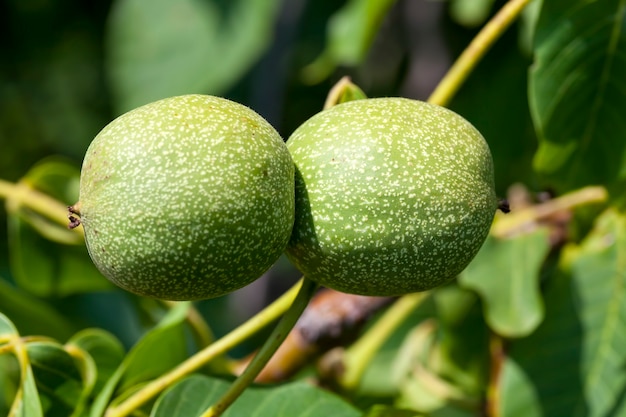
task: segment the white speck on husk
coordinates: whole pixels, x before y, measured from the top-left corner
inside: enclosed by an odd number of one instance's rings
[[[488,233],[497,205],[494,187],[493,164],[488,146],[481,134],[465,119],[445,108],[405,98],[382,98],[352,101],[335,106],[314,116],[298,128],[286,143],[296,165],[296,221],[287,252],[289,259],[309,278],[336,290],[367,295],[397,295],[430,289],[451,279],[463,270],[481,247]]]
[[[104,128],[90,145],[83,163],[80,188],[81,218],[90,255],[101,272],[116,284],[134,293],[163,299],[186,300],[215,297],[238,289],[258,278],[275,262],[285,248],[293,225],[294,213],[294,166],[283,140],[267,121],[247,107],[222,98],[200,95],[188,95],[165,99],[140,107],[121,116]]]

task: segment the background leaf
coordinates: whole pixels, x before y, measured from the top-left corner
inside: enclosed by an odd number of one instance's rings
[[[481,133],[488,143],[493,157],[496,191],[501,196],[505,196],[510,186],[516,183],[535,185],[536,175],[532,168],[532,159],[537,147],[536,139],[528,104],[528,67],[532,61],[518,49],[519,38],[515,30],[508,30],[486,55],[451,102],[449,107],[470,121]],[[457,46],[459,54],[466,47],[466,43],[461,43]]]
[[[539,286],[540,270],[550,249],[547,229],[539,228],[530,233],[503,240],[489,236],[477,255],[459,278],[459,283],[464,287],[475,291],[482,297],[487,322],[496,333],[506,337],[519,337],[528,335],[538,326],[544,316],[544,309]]]
[[[488,380],[490,358],[488,353],[489,349],[490,330],[483,315],[482,306],[478,297],[475,292],[465,289],[457,283],[452,283],[438,289],[432,296],[437,307],[437,333],[436,352],[431,359],[429,366],[430,370],[456,386],[468,396],[477,400],[483,393],[484,387]]]
[[[227,2],[192,0],[172,2],[168,0],[156,0],[148,2],[140,0],[117,0],[113,6],[107,29],[108,71],[114,94],[116,111],[120,113],[161,98],[190,93],[206,93],[216,95],[222,93],[241,77],[261,55],[272,39],[273,24],[280,1],[235,0]]]
[[[96,381],[92,392],[97,395],[124,359],[125,353],[123,346],[113,335],[101,329],[85,329],[74,335],[67,343],[67,345],[75,346],[83,350],[89,354],[94,361],[97,371]]]
[[[555,0],[543,2],[535,34],[535,62],[531,69],[529,94],[531,111],[541,144],[533,163],[538,172],[543,175],[546,183],[560,191],[566,191],[589,184],[613,184],[626,178],[626,120],[623,116],[623,110],[626,106],[626,17],[626,4],[625,0],[586,1]]]
[[[420,417],[425,415],[411,410],[404,410],[382,405],[376,405],[367,411],[367,413],[363,414],[363,417]]]
[[[14,287],[0,277],[0,312],[10,317],[22,334],[33,335],[44,335],[63,340],[67,339],[75,330],[73,324],[53,307],[43,300],[33,296],[26,292]]]
[[[626,335],[623,331],[626,324],[626,216],[609,208],[598,220],[595,228],[579,247],[570,246],[562,259],[560,267],[547,283],[545,292],[546,318],[536,331],[529,337],[512,342],[508,350],[508,357],[502,372],[500,415],[547,416],[626,416],[626,374],[623,367],[626,362]]]
[[[278,417],[324,417],[328,416],[339,417],[356,417],[362,415],[359,411],[335,395],[305,382],[296,382],[272,387],[249,387],[223,415],[227,417],[245,416],[254,417],[263,417],[267,416]],[[192,417],[199,416],[227,390],[231,383],[219,379],[198,375],[194,375],[183,380],[163,393],[154,406],[151,417]]]
[[[79,403],[83,398],[83,383],[80,371],[77,367],[75,361],[61,345],[55,342],[32,342],[27,344],[28,355],[46,416],[76,416],[75,412],[80,412]]]
[[[304,69],[303,76],[308,83],[318,83],[328,76],[338,66],[356,66],[363,62],[381,24],[390,7],[394,4],[395,0],[350,0],[328,20],[327,34],[328,38],[326,48],[314,62]]]
[[[450,14],[455,21],[462,25],[470,27],[475,27],[484,23],[489,15],[494,2],[494,0],[450,0]]]

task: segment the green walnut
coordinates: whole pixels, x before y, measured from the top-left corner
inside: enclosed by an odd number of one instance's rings
[[[391,296],[431,289],[448,281],[461,272],[474,257],[486,238],[498,204],[494,188],[493,162],[487,143],[478,131],[464,118],[445,108],[405,98],[377,98],[343,103],[315,115],[298,128],[286,142],[296,166],[296,220],[286,254],[304,275],[320,284],[343,292],[366,295]]]
[[[258,114],[243,105],[218,97],[199,95],[185,95],[157,101],[131,111],[114,120],[101,131],[89,146],[82,165],[79,202],[69,210],[81,217],[70,216],[70,227],[83,224],[88,252],[98,269],[115,284],[135,294],[170,300],[189,300],[216,297],[243,287],[259,277],[276,261],[287,245],[294,221],[294,164],[284,142],[272,126]]]

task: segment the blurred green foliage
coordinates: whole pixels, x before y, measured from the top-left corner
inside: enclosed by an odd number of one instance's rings
[[[497,192],[512,199],[511,220],[498,216],[486,245],[458,281],[437,290],[387,339],[349,400],[373,416],[431,415],[436,416],[626,416],[625,329],[626,313],[624,185],[626,125],[622,116],[626,107],[626,9],[622,0],[583,2],[535,0],[478,65],[449,106],[480,129],[493,151]],[[448,67],[505,0],[395,1],[219,0],[149,1],[3,0],[0,9],[0,180],[36,189],[59,200],[61,207],[76,202],[80,162],[89,142],[107,122],[128,109],[159,98],[191,92],[220,95],[248,105],[269,120],[285,139],[305,120],[322,109],[327,92],[340,77],[347,75],[370,96],[402,96],[425,100]],[[190,304],[168,306],[117,290],[93,268],[80,237],[11,197],[0,208],[0,267],[0,349],[15,343],[15,350],[32,356],[30,363],[19,356],[0,354],[0,414],[7,414],[15,396],[19,415],[80,415],[88,406],[96,416],[113,397],[125,396],[147,380],[171,368],[202,345],[185,319]],[[298,274],[283,258],[263,279],[232,295],[193,304],[219,338],[285,290]],[[361,414],[350,404],[328,393],[298,382],[277,388],[251,390],[241,409],[288,394],[286,405],[305,415],[308,402],[316,413],[331,407],[351,416]],[[174,386],[158,400],[155,415],[171,415],[194,390],[224,391],[224,381],[195,375]],[[240,357],[256,347],[266,332],[233,353]],[[271,413],[280,413],[279,406],[268,406]],[[40,339],[19,339],[28,335],[41,335]]]

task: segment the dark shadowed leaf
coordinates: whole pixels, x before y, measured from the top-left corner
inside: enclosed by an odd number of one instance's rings
[[[544,316],[544,309],[539,287],[540,270],[550,248],[547,229],[539,228],[530,233],[509,239],[498,239],[490,235],[476,257],[459,278],[460,285],[477,292],[483,300],[486,320],[492,329],[499,334],[506,337],[519,337],[528,335],[538,326]]]
[[[85,399],[83,383],[81,372],[73,358],[68,353],[59,343],[43,341],[28,343],[27,348],[29,358],[46,416],[78,416],[82,408],[81,402]]]
[[[116,393],[121,395],[125,391],[133,388],[137,385],[161,375],[180,363],[187,357],[187,346],[184,331],[184,322],[190,304],[186,302],[181,302],[171,309],[158,325],[143,336],[125,357],[99,393],[91,410],[91,417],[101,416],[111,399]]]
[[[500,415],[532,417],[537,416],[626,416],[626,374],[624,370],[626,356],[626,293],[626,217],[610,209],[599,217],[594,230],[579,247],[569,246],[564,253],[559,267],[554,275],[549,277],[545,290],[546,318],[536,331],[527,338],[514,341],[509,347],[507,359],[500,380]]]
[[[613,184],[626,178],[626,121],[623,110],[626,106],[626,9],[624,0],[585,1],[553,0],[543,2],[535,34],[534,50],[535,62],[531,69],[529,97],[532,114],[540,141],[540,146],[534,161],[535,167],[549,185],[560,191],[565,191],[591,184]]]
[[[271,41],[274,21],[280,2],[276,0],[235,0],[227,2],[192,0],[173,1],[165,0],[144,1],[140,0],[119,0],[114,3],[108,24],[108,71],[115,98],[115,108],[120,113],[161,98],[190,93],[206,93],[218,95],[232,86],[262,54]]]
[[[362,415],[359,411],[337,396],[329,392],[304,382],[296,382],[272,387],[250,387],[243,394],[222,416],[227,417],[235,417],[239,416],[254,417],[325,417],[329,416],[338,417],[356,417]],[[168,390],[160,397],[152,411],[151,417],[198,417],[223,394],[231,386],[229,382],[204,376],[195,375],[185,379]]]
[[[405,410],[383,405],[376,405],[369,409],[362,417],[420,417],[425,416],[424,414],[409,410]]]
[[[6,281],[0,277],[0,310],[10,318],[22,334],[33,335],[43,335],[62,340],[68,339],[75,330],[74,326],[54,308],[41,299],[35,297],[26,292],[14,287]]]
[[[29,362],[25,346],[22,343],[14,344],[13,350],[17,358],[19,365],[20,379],[18,388],[12,403],[10,415],[18,417],[43,417],[43,412],[32,369]],[[14,343],[16,340],[10,340],[19,337],[19,333],[9,318],[0,312],[0,347],[6,343]]]

